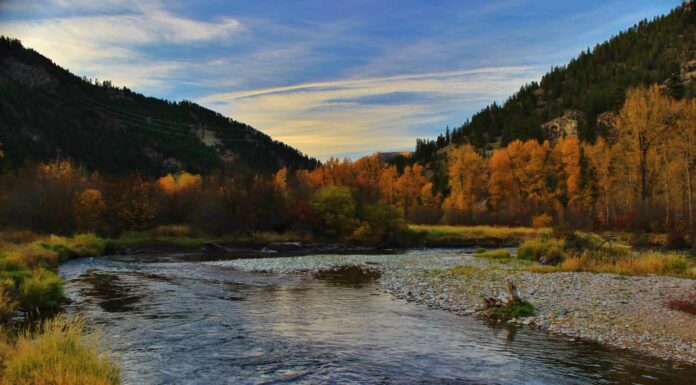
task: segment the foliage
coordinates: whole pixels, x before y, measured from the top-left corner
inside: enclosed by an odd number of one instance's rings
[[[358,226],[358,221],[356,217],[356,205],[349,189],[345,187],[332,187],[320,188],[314,195],[312,199],[312,207],[321,223],[321,228],[318,230],[323,234],[334,237],[343,238],[352,234]]]
[[[52,319],[43,321],[35,331],[27,331],[19,335],[16,342],[2,341],[2,350],[6,353],[1,357],[4,365],[2,372],[0,383],[4,385],[42,385],[49,384],[72,385],[115,385],[120,384],[120,376],[119,369],[98,353],[96,340],[87,336],[84,322],[80,319],[70,319],[63,316],[58,316]]]
[[[553,219],[550,215],[546,214],[542,214],[532,217],[532,227],[535,228],[541,228],[550,227],[553,223]]]

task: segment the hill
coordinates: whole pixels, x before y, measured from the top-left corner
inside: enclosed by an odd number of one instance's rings
[[[295,169],[315,167],[317,161],[249,126],[188,101],[172,102],[142,95],[125,88],[114,87],[110,82],[93,82],[70,73],[35,51],[26,48],[17,40],[0,36],[0,140],[5,157],[2,161],[6,168],[13,168],[30,161],[43,161],[58,157],[68,157],[92,170],[110,174],[122,174],[137,171],[145,174],[156,175],[181,170],[202,173],[229,166],[250,168],[259,171],[274,171],[284,166]]]
[[[655,83],[662,84],[666,91],[676,98],[696,96],[696,6],[688,5],[675,8],[672,12],[649,21],[645,20],[605,42],[583,52],[565,66],[554,68],[542,77],[541,81],[525,85],[502,105],[494,103],[474,115],[462,125],[441,135],[435,140],[418,140],[412,161],[427,163],[435,159],[439,150],[451,144],[469,143],[479,149],[485,150],[507,144],[516,139],[552,139],[565,134],[577,134],[582,140],[592,142],[598,137],[608,133],[613,113],[623,104],[627,89],[637,86]]]

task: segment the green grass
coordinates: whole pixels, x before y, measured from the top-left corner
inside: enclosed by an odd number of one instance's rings
[[[511,258],[511,255],[508,249],[495,249],[497,250],[493,250],[478,252],[478,251],[474,254],[475,256],[480,258],[495,259],[507,259]]]

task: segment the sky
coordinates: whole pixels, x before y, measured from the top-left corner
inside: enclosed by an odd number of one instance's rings
[[[137,92],[171,100],[191,100],[254,127],[317,158],[342,157],[354,158],[380,151],[399,151],[413,149],[417,138],[432,138],[448,127],[458,127],[477,110],[495,101],[501,102],[527,82],[537,80],[554,65],[562,65],[582,51],[644,19],[663,14],[679,4],[680,0],[513,0],[485,1],[451,0],[337,1],[315,0],[184,1],[130,0],[0,0],[0,34],[16,38],[77,75],[111,81],[117,86],[125,86]]]

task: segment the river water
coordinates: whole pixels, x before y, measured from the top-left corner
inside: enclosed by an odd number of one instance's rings
[[[188,256],[167,255],[151,257],[132,257],[118,256],[73,260],[61,266],[60,273],[66,281],[66,294],[72,301],[66,312],[81,314],[101,331],[100,341],[120,365],[125,384],[151,385],[194,384],[683,384],[696,384],[696,367],[674,368],[666,362],[589,343],[571,341],[526,328],[491,326],[479,320],[460,316],[395,299],[377,289],[377,283],[315,278],[309,275],[256,273],[244,272],[192,259]]]

